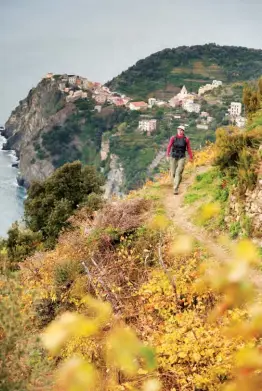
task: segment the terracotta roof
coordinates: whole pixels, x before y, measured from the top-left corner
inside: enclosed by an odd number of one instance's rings
[[[137,107],[146,106],[147,106],[147,103],[146,103],[142,101],[140,102],[133,102],[129,103],[132,104]]]

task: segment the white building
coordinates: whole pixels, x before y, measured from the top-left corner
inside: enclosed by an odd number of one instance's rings
[[[222,81],[214,80],[213,81],[211,85],[210,83],[203,86],[199,88],[198,95],[202,95],[206,92],[212,91],[214,89],[219,87],[223,85]]]
[[[178,97],[176,96],[172,98],[169,100],[169,105],[174,108],[180,105],[180,101]]]
[[[147,109],[148,107],[147,103],[146,103],[142,101],[140,102],[131,102],[129,105],[130,110],[134,110],[138,111],[140,110]]]
[[[157,120],[155,119],[151,119],[149,120],[143,120],[139,121],[139,130],[144,131],[145,131],[149,134],[151,134],[155,129],[156,131],[157,124]]]
[[[159,100],[157,100],[155,104],[155,105],[159,107],[163,107],[163,106],[167,105],[167,102]]]
[[[196,125],[197,129],[206,130],[208,130],[208,125],[202,124],[198,124]]]
[[[221,82],[223,81],[213,80],[212,85],[214,85],[214,87],[217,87],[215,88],[222,86],[223,83]]]
[[[182,104],[186,98],[192,98],[191,94],[190,97],[188,93],[188,92],[185,86],[183,86],[179,93],[169,100],[169,105],[172,107],[176,107]]]
[[[246,119],[244,117],[240,116],[238,118],[237,116],[235,122],[237,127],[242,128],[244,128],[246,124]]]
[[[93,94],[92,97],[96,102],[97,104],[101,104],[103,105],[107,100],[107,95],[103,93],[96,93],[98,94]]]
[[[69,84],[75,85],[74,84],[76,83],[77,77],[78,76],[73,75],[69,75],[68,80]]]
[[[156,101],[156,98],[150,98],[149,97],[148,102],[149,107],[153,107],[156,103],[157,99]]]
[[[91,89],[92,85],[92,83],[87,79],[83,79],[82,83],[83,81],[83,89],[88,90],[86,89]]]
[[[199,113],[201,108],[201,105],[196,103],[195,104],[193,100],[186,100],[182,105],[183,109],[188,112],[191,113],[196,112],[194,113]]]
[[[46,74],[44,78],[47,79],[52,79],[54,74],[50,72]]]
[[[70,89],[69,94],[66,98],[66,101],[69,102],[73,102],[79,99],[86,99],[88,95],[86,94],[88,93],[81,91],[83,90],[79,90],[74,92],[71,90]]]
[[[229,112],[232,117],[236,117],[241,115],[242,109],[242,104],[239,102],[231,102],[231,106],[230,107]]]
[[[181,101],[185,100],[183,99],[186,98],[188,94],[187,90],[185,86],[183,86],[179,94],[177,94],[177,96]]]
[[[93,108],[99,113],[100,113],[102,109],[102,106],[101,105],[97,105]]]

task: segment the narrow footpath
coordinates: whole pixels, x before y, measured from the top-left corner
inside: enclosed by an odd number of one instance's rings
[[[205,229],[195,225],[191,221],[191,215],[188,210],[187,206],[183,205],[183,200],[189,186],[192,185],[196,176],[209,170],[210,166],[202,166],[195,169],[195,171],[187,178],[183,180],[180,186],[179,194],[174,196],[172,187],[166,188],[165,191],[164,204],[166,208],[168,216],[172,219],[177,227],[186,234],[191,236],[199,242],[206,248],[210,255],[214,257],[217,261],[224,262],[230,261],[231,254],[229,250],[218,243],[214,237],[210,237],[208,233]],[[262,288],[262,273],[258,270],[253,270],[250,277],[257,287]]]

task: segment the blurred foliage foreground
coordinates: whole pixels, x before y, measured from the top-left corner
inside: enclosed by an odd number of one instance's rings
[[[123,200],[113,200],[91,215],[87,206],[77,209],[70,219],[70,229],[62,232],[54,249],[48,251],[43,249],[36,252],[19,264],[20,270],[1,274],[0,313],[0,390],[42,390],[77,391],[95,390],[168,391],[202,391],[206,390],[255,391],[262,389],[262,305],[259,292],[262,284],[262,277],[258,267],[261,261],[258,251],[251,241],[246,239],[231,243],[227,262],[221,262],[208,254],[203,244],[197,243],[177,226],[166,213],[165,197],[171,190],[169,175],[164,175],[156,182],[146,184],[143,189],[132,193]],[[196,156],[195,165],[209,164],[215,156],[218,168],[225,164],[227,159],[220,157],[211,145],[206,150]],[[219,213],[218,205],[208,204],[202,210],[202,219],[207,220]],[[253,186],[240,170],[241,160],[236,169],[224,175],[242,175],[241,186]],[[227,142],[220,153],[232,155]],[[226,136],[225,131],[219,139],[220,147]],[[5,262],[7,254],[2,251],[1,262]],[[194,167],[190,166],[187,173],[194,172]],[[258,149],[257,143],[247,147]],[[239,145],[236,141],[235,145],[239,153]],[[243,156],[238,153],[235,158]]]

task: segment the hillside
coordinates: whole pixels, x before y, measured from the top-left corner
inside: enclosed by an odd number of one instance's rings
[[[75,75],[58,75],[48,74],[40,82],[17,107],[12,113],[2,133],[7,137],[6,149],[15,149],[20,159],[19,166],[20,173],[19,182],[27,187],[35,180],[43,180],[64,163],[79,160],[83,163],[93,165],[106,176],[105,193],[107,197],[113,194],[119,195],[140,187],[148,178],[152,178],[166,166],[163,157],[170,136],[176,133],[176,128],[181,122],[186,128],[186,135],[190,137],[192,148],[196,150],[203,147],[207,141],[214,141],[216,128],[235,122],[227,115],[231,102],[241,102],[244,82],[260,74],[262,61],[261,52],[257,50],[211,45],[165,50],[140,61],[109,84],[110,88]],[[208,86],[214,78],[220,83],[216,88],[201,95],[196,94],[196,88],[200,85]],[[145,108],[130,109],[132,102],[150,96],[153,100],[153,105],[143,101]],[[188,87],[185,97],[181,100],[177,98],[182,90],[178,87],[183,84]],[[245,118],[240,116],[240,128],[245,122]],[[178,99],[178,103],[171,103],[170,98],[174,100]]]
[[[199,87],[214,79],[229,83],[255,79],[262,74],[262,50],[249,49],[244,47],[224,46],[219,46],[215,44],[207,44],[188,47],[184,46],[172,49],[166,49],[151,55],[143,60],[139,60],[136,64],[106,84],[113,90],[117,90],[130,95],[144,99],[152,94],[159,97],[169,99],[173,96],[176,89],[184,84],[189,89],[196,92]]]
[[[147,391],[194,390],[218,391],[225,386],[230,390],[242,390],[238,383],[248,382],[248,390],[257,391],[261,389],[261,379],[257,373],[261,368],[259,338],[262,326],[260,308],[253,315],[254,287],[261,283],[260,258],[251,242],[243,240],[237,244],[229,241],[223,250],[219,241],[188,220],[190,216],[183,204],[190,194],[189,187],[192,183],[196,193],[206,201],[203,191],[208,193],[210,203],[197,212],[204,224],[212,224],[224,210],[224,184],[226,173],[214,179],[211,166],[216,156],[216,148],[212,145],[196,155],[195,166],[187,165],[180,196],[173,198],[168,173],[163,174],[157,182],[148,183],[141,189],[130,194],[126,199],[109,202],[92,215],[86,208],[78,210],[70,219],[73,227],[61,234],[55,249],[45,252],[40,247],[35,254],[21,262],[17,279],[1,276],[1,326],[6,332],[0,334],[1,346],[7,357],[2,363],[1,384],[5,390],[21,389],[51,391],[58,389],[85,391]],[[6,264],[6,253],[1,250],[1,265]],[[250,270],[256,278],[249,281]],[[257,379],[256,383],[251,387],[251,380]],[[36,338],[40,333],[42,343]],[[250,359],[254,368],[250,368]]]
[[[179,194],[174,196],[168,171],[121,199],[105,200],[101,199],[101,186],[103,182],[93,169],[78,162],[64,165],[41,184],[36,183],[29,189],[25,212],[26,227],[13,226],[8,233],[8,238],[0,242],[0,383],[2,390],[83,391],[164,391],[178,390],[219,391],[260,391],[262,386],[261,341],[262,330],[261,311],[262,207],[261,203],[262,185],[262,82],[244,93],[248,118],[247,128],[243,130],[233,127],[218,128],[216,144],[210,144],[195,154],[194,164],[187,164]],[[258,101],[254,107],[254,96]]]
[[[146,179],[158,171],[159,156],[163,156],[163,152],[166,148],[169,137],[176,132],[176,127],[181,121],[185,122],[189,121],[187,132],[192,138],[192,148],[198,148],[200,144],[204,145],[205,141],[214,139],[214,130],[216,123],[212,124],[212,129],[195,133],[195,118],[181,109],[176,110],[166,107],[161,108],[157,106],[149,108],[145,112],[139,111],[131,111],[128,105],[113,103],[123,99],[116,93],[112,93],[105,87],[98,83],[86,82],[84,78],[79,78],[86,87],[68,83],[68,75],[56,75],[50,78],[44,78],[36,87],[31,90],[26,98],[20,102],[17,108],[13,111],[2,133],[8,138],[4,149],[15,149],[20,159],[19,165],[20,173],[19,182],[27,186],[35,180],[43,180],[64,163],[79,160],[83,163],[93,165],[107,177],[106,194],[119,194],[140,187]],[[155,117],[157,124],[156,130],[150,134],[144,131],[139,131],[139,121],[143,119],[147,120]],[[107,97],[103,104],[96,101],[101,97]],[[174,118],[175,114],[179,114],[178,118]],[[218,119],[223,118],[223,112]]]

